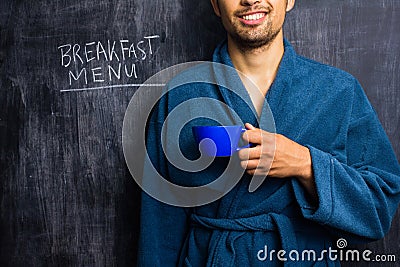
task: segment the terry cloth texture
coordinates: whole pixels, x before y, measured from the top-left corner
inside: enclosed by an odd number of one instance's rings
[[[227,158],[218,158],[205,170],[193,173],[180,170],[167,161],[160,145],[162,125],[170,111],[185,101],[204,97],[218,100],[227,105],[237,113],[236,117],[222,105],[214,103],[188,106],[183,112],[194,116],[208,109],[226,125],[250,123],[265,130],[272,131],[267,110],[269,105],[275,121],[276,132],[310,148],[319,204],[313,205],[304,189],[295,178],[277,179],[268,177],[255,192],[249,193],[248,188],[251,177],[245,174],[234,188],[222,198],[210,204],[194,208],[180,208],[161,203],[143,192],[141,204],[141,220],[138,266],[267,266],[282,266],[276,257],[262,261],[256,255],[261,250],[285,250],[287,258],[290,250],[314,250],[318,253],[330,247],[334,248],[337,238],[345,238],[349,243],[366,242],[382,238],[389,228],[400,198],[400,167],[387,137],[372,107],[357,80],[346,72],[309,60],[298,55],[285,39],[285,50],[276,78],[266,96],[266,101],[259,121],[254,114],[254,107],[247,105],[251,100],[238,75],[225,74],[211,69],[207,73],[225,86],[202,83],[186,84],[169,91],[154,110],[147,129],[147,146],[151,162],[166,179],[183,186],[194,186],[206,184],[214,180],[223,172],[227,162]],[[218,124],[212,120],[198,118],[187,123],[180,133],[179,146],[185,156],[190,159],[197,159],[199,152],[191,131],[191,126]],[[339,266],[339,261],[331,261],[326,257],[320,261],[284,261],[285,266]],[[213,61],[233,67],[224,41],[214,52]],[[148,179],[145,167],[143,180]],[[232,85],[236,91],[227,90]],[[197,75],[189,72],[181,75]]]

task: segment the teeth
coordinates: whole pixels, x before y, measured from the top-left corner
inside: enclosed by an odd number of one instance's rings
[[[265,16],[265,13],[259,13],[255,14],[243,16],[243,19],[248,20],[257,20]]]

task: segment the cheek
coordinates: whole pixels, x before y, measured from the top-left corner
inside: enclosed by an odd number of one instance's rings
[[[224,27],[224,28],[228,30],[232,28],[232,26],[233,22],[230,19],[230,18],[225,15],[226,16],[222,16],[221,19],[222,23]]]
[[[231,8],[225,5],[220,1],[220,14],[221,20],[224,26],[229,28],[232,26],[230,26],[233,22],[233,16],[234,10]]]
[[[274,26],[275,24],[276,26],[277,27],[282,27],[283,24],[285,19],[285,14],[287,13],[283,12],[278,12],[273,14],[272,13],[271,20]]]
[[[286,9],[286,5],[282,6],[279,10],[279,18],[280,22],[282,22],[283,23],[287,12]]]

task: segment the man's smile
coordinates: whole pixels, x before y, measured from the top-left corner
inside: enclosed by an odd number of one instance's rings
[[[239,20],[244,24],[249,25],[256,25],[261,24],[264,20],[267,14],[268,13],[264,12],[256,11],[258,12],[254,12],[248,13],[238,16]]]

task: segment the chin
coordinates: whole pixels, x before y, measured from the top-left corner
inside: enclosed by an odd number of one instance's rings
[[[243,36],[237,35],[235,36],[231,36],[234,38],[232,38],[241,48],[254,49],[265,47],[269,45],[276,37],[276,35],[252,36],[247,35]]]

